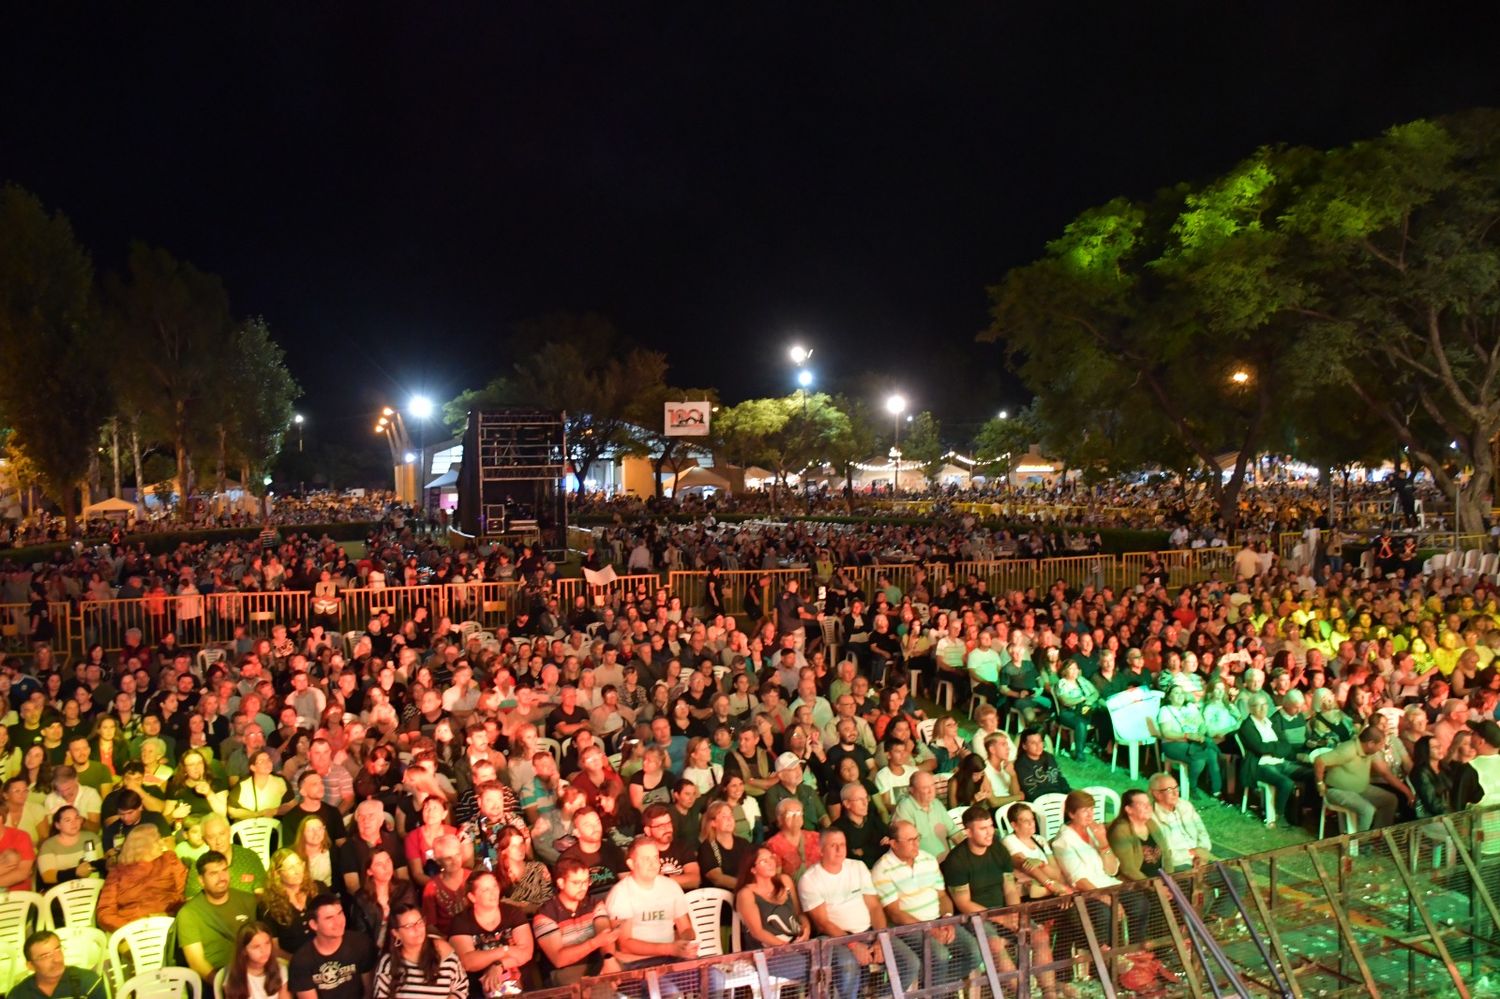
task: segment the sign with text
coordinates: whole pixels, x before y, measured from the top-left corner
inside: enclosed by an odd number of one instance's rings
[[[711,405],[709,401],[692,401],[690,402],[669,402],[664,405],[665,436],[706,436],[709,432]]]

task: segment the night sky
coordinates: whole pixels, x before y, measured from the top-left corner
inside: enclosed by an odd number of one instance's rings
[[[237,315],[263,314],[287,349],[313,433],[368,434],[374,406],[421,389],[440,399],[481,383],[509,361],[508,332],[517,320],[555,311],[601,311],[638,342],[667,352],[674,384],[715,384],[728,401],[793,388],[786,348],[796,339],[812,347],[821,387],[869,370],[954,425],[1023,401],[995,349],[972,342],[986,323],[985,286],[1031,258],[1079,211],[1112,197],[1213,175],[1262,143],[1340,144],[1415,117],[1500,101],[1494,5],[1455,5],[1005,4],[837,4],[109,4],[34,4],[44,21],[25,22],[9,11],[0,40],[0,179],[18,182],[68,214],[102,270],[119,267],[130,239],[154,242],[224,278]]]

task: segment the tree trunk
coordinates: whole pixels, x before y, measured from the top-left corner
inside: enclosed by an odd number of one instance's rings
[[[138,506],[142,506],[144,502],[144,492],[143,463],[139,432],[139,422],[137,417],[131,417],[131,448],[132,452],[136,502]]]
[[[120,460],[120,445],[119,422],[118,417],[112,417],[110,421],[110,427],[112,462],[112,496],[119,499],[122,495]]]
[[[227,488],[227,428],[222,422],[217,425],[217,442],[216,473],[217,491],[222,494]],[[248,488],[248,482],[242,481],[241,486]]]

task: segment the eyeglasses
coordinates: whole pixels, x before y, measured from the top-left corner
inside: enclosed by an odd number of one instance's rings
[[[418,928],[425,926],[425,920],[422,916],[418,915],[415,919],[402,924],[397,924],[395,929],[402,930],[406,930]]]
[[[1160,786],[1156,789],[1158,793],[1179,793],[1179,786],[1175,784],[1171,785]]]

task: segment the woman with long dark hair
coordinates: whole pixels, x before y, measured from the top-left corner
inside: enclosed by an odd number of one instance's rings
[[[291,999],[284,971],[275,955],[275,935],[271,928],[259,920],[253,920],[241,926],[236,934],[233,957],[218,979],[218,995],[223,999]]]
[[[374,993],[376,999],[466,999],[469,993],[469,978],[460,960],[446,941],[429,934],[420,906],[408,902],[397,905],[392,912],[388,945],[377,966]]]

